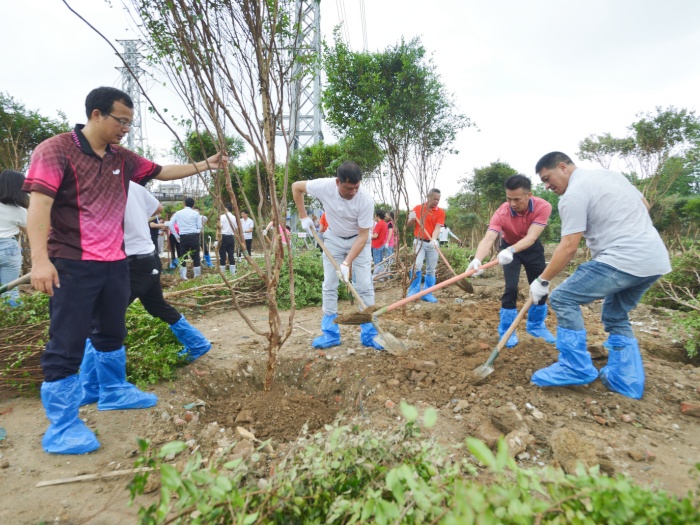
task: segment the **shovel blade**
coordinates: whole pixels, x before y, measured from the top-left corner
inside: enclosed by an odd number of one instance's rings
[[[473,374],[478,378],[481,379],[485,378],[494,372],[494,370],[493,366],[488,366],[485,364],[480,366],[473,370]]]
[[[400,340],[391,334],[385,332],[375,337],[375,341],[382,345],[386,351],[393,355],[401,355],[408,351],[408,350],[404,343]]]

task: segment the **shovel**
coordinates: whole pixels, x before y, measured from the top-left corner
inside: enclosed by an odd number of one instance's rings
[[[464,280],[460,280],[455,283],[459,288],[468,293],[473,294],[474,290],[472,284],[468,281]],[[438,246],[435,247],[440,257],[452,274],[453,276],[457,275],[455,271],[450,264]],[[427,237],[427,233],[420,219],[416,218],[421,230]]]
[[[379,334],[379,342],[391,355],[397,355],[407,351],[406,345],[394,336],[382,330],[375,319],[370,316],[367,322],[371,322]],[[316,241],[322,249],[334,267],[341,282],[343,281],[342,274],[339,266],[332,255],[327,249],[313,227],[311,230]],[[366,310],[367,306],[349,281],[346,285],[357,301],[362,310]]]
[[[29,283],[31,279],[31,273],[27,273],[17,279],[3,285],[0,285],[0,293],[3,293],[23,284]]]
[[[478,270],[470,270],[430,287],[390,305],[379,309],[373,312],[363,311],[356,314],[346,314],[335,319],[337,324],[362,324],[369,322],[376,321],[377,317],[394,310],[410,302],[417,300],[426,295],[455,283],[471,276],[477,271],[489,268],[498,264],[498,260],[496,259],[480,266]]]
[[[509,328],[504,334],[491,354],[485,364],[482,365],[473,370],[474,375],[479,379],[483,379],[494,372],[493,364],[498,356],[500,351],[505,345],[509,338],[515,330],[533,303],[532,296],[529,296],[527,300],[514,320]]]

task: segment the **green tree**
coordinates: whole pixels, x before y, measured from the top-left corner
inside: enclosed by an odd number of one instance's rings
[[[57,134],[70,131],[70,126],[64,113],[58,111],[58,119],[54,119],[41,115],[37,110],[31,110],[8,94],[0,92],[0,169],[13,169],[26,172],[33,149],[41,142]]]

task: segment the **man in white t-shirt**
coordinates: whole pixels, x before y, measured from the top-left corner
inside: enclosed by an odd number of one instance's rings
[[[252,243],[254,226],[254,222],[248,215],[247,211],[241,211],[241,225],[248,254],[250,257],[252,254]]]
[[[324,235],[324,244],[340,267],[344,282],[348,282],[351,264],[358,293],[368,307],[374,305],[374,293],[371,276],[370,231],[374,222],[374,202],[371,196],[365,189],[360,187],[362,176],[360,168],[353,162],[344,162],[337,170],[335,179],[328,178],[295,182],[292,186],[293,198],[298,210],[303,228],[311,235],[313,221],[307,214],[304,204],[304,194],[308,193],[322,202],[328,224],[328,228]],[[312,342],[315,348],[327,348],[341,344],[340,327],[333,322],[337,316],[339,279],[334,266],[324,252],[323,311],[324,315],[321,325],[323,334]],[[381,350],[382,346],[374,340],[378,332],[371,323],[361,324],[361,341],[363,345]]]
[[[161,203],[143,186],[130,181],[129,192],[126,205],[124,223],[124,243],[129,268],[130,294],[129,305],[138,298],[148,313],[167,323],[176,337],[185,347],[179,354],[190,362],[205,354],[211,348],[211,344],[201,332],[187,322],[186,318],[164,300],[161,283],[162,264],[151,239],[148,218],[163,211]],[[80,405],[97,402],[100,396],[100,384],[95,364],[95,350],[90,339],[87,339],[79,376],[83,391],[83,395]],[[134,402],[138,398],[142,403],[152,398],[154,404],[158,397],[154,394],[143,392],[133,387],[128,394]],[[100,321],[94,320],[93,325]]]
[[[530,284],[530,292],[536,304],[549,293],[549,281],[565,268],[576,253],[580,240],[584,237],[593,259],[583,264],[551,294],[550,302],[558,320],[556,343],[559,354],[558,362],[533,374],[532,382],[539,386],[557,386],[587,384],[599,377],[608,389],[638,400],[643,396],[645,378],[641,354],[627,314],[638,304],[645,291],[662,275],[671,271],[669,255],[648,214],[649,204],[640,192],[621,174],[607,170],[588,170],[577,168],[568,156],[560,152],[551,152],[540,159],[535,169],[546,188],[560,195],[561,240],[543,273]],[[608,365],[598,373],[586,348],[586,333],[580,306],[604,298],[601,319],[609,337],[605,345],[609,349]]]
[[[238,228],[235,216],[232,213],[232,204],[228,203],[225,206],[226,212],[219,217],[221,232],[221,244],[219,248],[219,262],[222,269],[226,268],[226,261],[228,257],[228,269],[231,274],[236,274],[236,268],[234,252],[235,244],[234,240],[235,236],[234,230]]]

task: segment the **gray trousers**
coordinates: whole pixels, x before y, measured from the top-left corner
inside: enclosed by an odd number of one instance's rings
[[[366,245],[352,263],[353,279],[357,292],[367,306],[371,306],[375,303],[371,272],[371,264],[370,241],[369,236]],[[324,252],[323,257],[324,272],[323,293],[323,311],[324,315],[336,314],[338,309],[338,292],[339,278],[333,265]],[[328,230],[324,234],[324,244],[339,266],[342,264],[357,238],[342,239]]]
[[[414,239],[414,253],[416,254],[415,267],[416,271],[420,271],[423,265],[424,259],[426,264],[426,270],[424,275],[428,275],[435,276],[435,272],[438,259],[438,253],[436,248],[430,243],[418,239]]]

